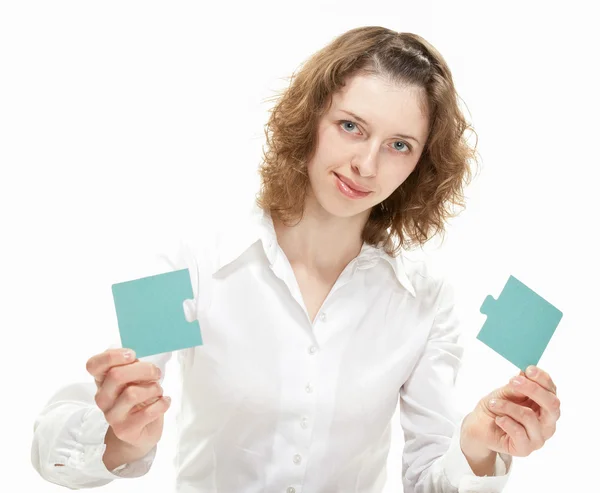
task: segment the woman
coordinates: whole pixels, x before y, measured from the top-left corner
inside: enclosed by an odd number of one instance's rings
[[[403,479],[405,492],[502,491],[514,456],[526,456],[554,435],[560,404],[550,375],[534,367],[485,397],[462,419],[452,405],[454,383],[462,352],[451,287],[421,262],[410,258],[407,251],[443,231],[452,205],[462,205],[463,187],[470,177],[469,163],[476,154],[463,137],[468,126],[458,107],[451,74],[441,55],[421,37],[377,27],[351,29],[311,57],[276,103],[267,126],[267,148],[261,168],[262,186],[255,209],[213,242],[203,239],[184,243],[171,267],[189,268],[194,288],[194,313],[200,322],[204,345],[178,352],[182,368],[183,386],[176,465],[178,492],[306,491],[311,492],[380,492],[384,487],[392,417],[399,399],[404,436]],[[169,353],[139,361],[128,351],[113,349],[89,358],[87,368],[97,384],[71,384],[53,397],[36,422],[32,461],[44,479],[71,487],[97,487],[117,478],[143,476],[151,467],[170,400],[162,394],[161,383]]]

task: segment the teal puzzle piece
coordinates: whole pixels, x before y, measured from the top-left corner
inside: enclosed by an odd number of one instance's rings
[[[497,300],[488,294],[480,309],[481,313],[487,314],[487,318],[477,337],[481,341],[493,350],[514,364],[523,371],[530,365],[537,365],[541,357],[556,329],[563,315],[559,310],[517,279],[511,275]]]
[[[202,345],[202,339],[199,323],[196,319],[189,323],[185,316],[184,301],[194,297],[188,268],[111,285],[116,311],[122,346],[135,350],[137,358]]]

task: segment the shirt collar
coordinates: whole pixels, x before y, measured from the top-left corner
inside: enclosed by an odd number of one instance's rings
[[[255,243],[260,240],[269,262],[273,263],[276,253],[277,245],[275,232],[272,219],[269,213],[262,210],[255,202],[247,214],[243,215],[238,222],[239,228],[223,230],[218,233],[216,247],[217,259],[213,274],[237,259]],[[375,265],[380,260],[387,262],[391,266],[398,281],[412,296],[417,297],[414,288],[407,274],[401,253],[394,258],[387,254],[383,249],[364,243],[356,259],[357,268],[369,268]]]
[[[388,255],[382,248],[378,248],[368,244],[364,243],[362,248],[357,258],[358,268],[368,268],[374,265],[380,260],[387,262],[392,268],[396,278],[401,285],[414,297],[416,297],[416,293],[407,273],[401,253],[394,257]]]

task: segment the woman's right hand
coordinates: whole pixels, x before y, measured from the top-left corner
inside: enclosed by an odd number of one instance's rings
[[[105,440],[107,447],[104,458],[106,465],[110,469],[144,456],[159,442],[163,430],[164,414],[170,405],[170,398],[163,396],[163,390],[160,384],[160,371],[158,367],[148,362],[142,362],[135,358],[133,351],[126,349],[111,349],[93,356],[86,362],[86,369],[94,378],[98,389],[94,400],[103,413],[109,425]]]

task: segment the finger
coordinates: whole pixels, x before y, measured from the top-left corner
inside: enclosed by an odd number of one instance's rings
[[[518,403],[522,403],[528,401],[528,397],[524,394],[518,391],[516,386],[512,385],[509,381],[509,383],[498,389],[494,393],[490,395],[490,398],[498,398],[507,399]]]
[[[503,416],[508,416],[521,425],[525,429],[530,446],[534,450],[538,450],[544,445],[545,441],[543,434],[542,428],[537,415],[531,408],[503,399],[498,399],[490,401],[490,408],[497,414]]]
[[[95,400],[99,408],[105,413],[114,406],[115,402],[121,393],[128,385],[138,383],[147,383],[160,380],[161,376],[160,369],[150,362],[143,362],[137,361],[129,365],[121,366],[115,366],[109,369],[103,382],[96,395]]]
[[[522,393],[518,390],[517,386],[513,385],[510,382],[499,389],[493,393],[495,394],[488,396],[491,398],[502,398],[510,400],[517,403],[524,402],[528,400],[528,396]],[[526,378],[525,372],[521,371],[516,376],[515,374],[515,378],[519,377]]]
[[[536,382],[525,377],[520,376],[511,379],[510,385],[521,393],[525,395],[540,406],[540,415],[542,426],[553,427],[560,415],[560,400],[554,393],[546,389]]]
[[[555,384],[551,378],[548,373],[535,366],[532,365],[527,368],[525,373],[526,377],[534,381],[547,390],[555,394],[557,393],[557,389]]]
[[[86,363],[86,369],[94,378],[98,384],[101,384],[106,374],[111,367],[121,365],[125,365],[135,361],[135,355],[134,351],[127,348],[119,348],[117,349],[109,349],[99,354],[92,356]]]
[[[503,452],[512,455],[520,456],[529,455],[522,452],[522,451],[527,450],[528,437],[526,431],[523,426],[510,417],[511,416],[497,416],[495,419],[496,424],[504,431],[509,439],[504,441],[503,446]]]
[[[115,435],[120,439],[127,442],[133,442],[138,438],[143,428],[157,419],[167,411],[171,403],[170,397],[161,396],[160,398],[140,411],[129,415],[127,419],[112,427]]]
[[[108,423],[113,427],[118,424],[126,420],[130,413],[138,411],[156,400],[158,398],[163,395],[163,388],[156,382],[146,384],[127,386],[116,400],[114,406],[105,413],[105,417]]]

